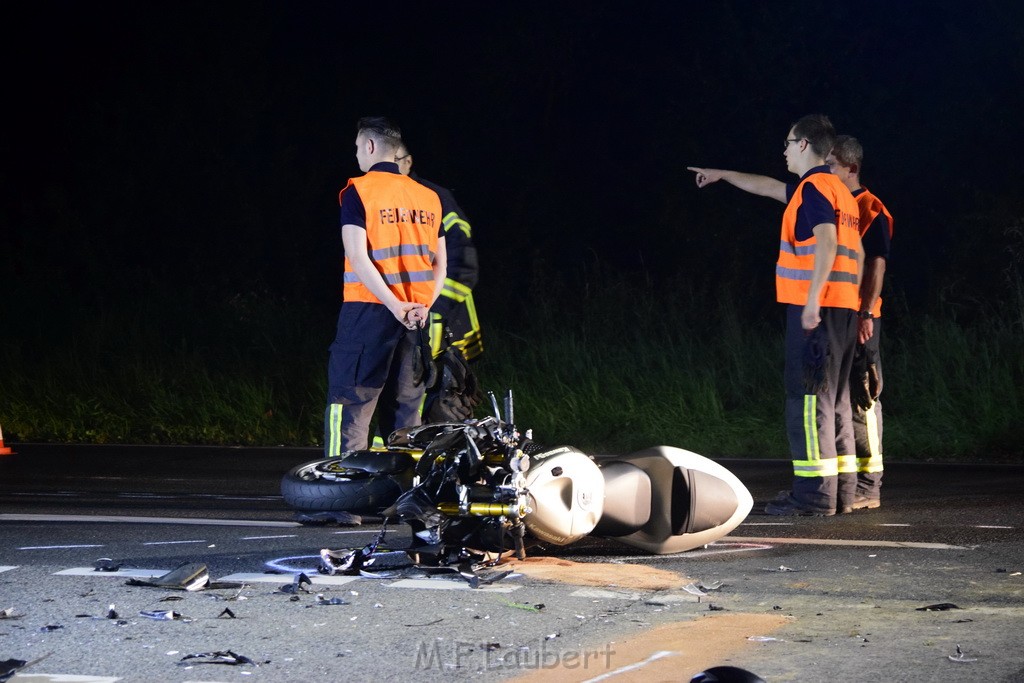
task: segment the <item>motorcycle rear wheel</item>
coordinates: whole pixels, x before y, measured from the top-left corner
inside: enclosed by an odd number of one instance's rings
[[[401,479],[397,475],[375,473],[360,469],[348,468],[339,466],[339,458],[329,458],[296,465],[281,478],[281,493],[286,503],[296,510],[313,512],[338,511],[366,514],[377,513],[391,505],[404,490]]]

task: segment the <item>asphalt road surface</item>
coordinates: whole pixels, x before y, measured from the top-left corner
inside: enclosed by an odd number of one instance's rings
[[[1024,608],[1024,466],[887,464],[882,508],[829,518],[772,518],[758,512],[789,480],[788,462],[722,460],[754,494],[755,510],[733,534],[706,548],[670,556],[650,556],[609,540],[589,539],[565,548],[540,548],[513,575],[476,590],[457,577],[328,577],[315,574],[319,549],[360,547],[378,528],[300,525],[279,496],[279,477],[292,465],[317,457],[317,450],[58,446],[7,443],[18,452],[0,458],[0,660],[28,660],[11,681],[192,681],[441,680],[682,681],[713,665],[741,666],[768,681],[1022,681]],[[184,563],[204,563],[211,579],[245,586],[192,592],[128,584],[159,576]],[[293,592],[296,573],[305,571],[313,583]],[[117,571],[94,571],[98,559],[110,558]]]

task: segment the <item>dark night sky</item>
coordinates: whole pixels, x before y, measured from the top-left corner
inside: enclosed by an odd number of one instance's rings
[[[452,187],[472,218],[485,266],[519,265],[540,247],[555,259],[590,253],[623,268],[692,268],[696,278],[712,276],[697,264],[723,254],[748,253],[770,278],[781,206],[723,185],[698,192],[686,165],[719,166],[786,177],[781,144],[789,125],[803,113],[827,112],[839,131],[859,136],[866,150],[864,181],[888,203],[897,221],[896,279],[914,290],[931,286],[935,269],[971,268],[954,262],[965,233],[964,216],[997,213],[1022,219],[1018,151],[1024,147],[1024,5],[1016,2],[734,2],[577,3],[35,2],[2,28],[6,74],[2,220],[5,270],[19,280],[62,282],[83,292],[145,280],[231,287],[258,280],[283,291],[335,293],[340,248],[335,195],[346,177],[358,173],[352,151],[354,121],[363,114],[386,114],[402,124],[423,176]]]

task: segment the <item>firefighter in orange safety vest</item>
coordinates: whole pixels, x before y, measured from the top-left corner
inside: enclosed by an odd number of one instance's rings
[[[784,380],[786,393],[785,418],[793,466],[793,487],[765,505],[766,514],[828,516],[847,511],[852,502],[839,497],[839,471],[857,471],[849,383],[856,341],[859,280],[863,260],[857,203],[845,185],[831,173],[824,160],[833,147],[836,132],[828,118],[820,114],[802,117],[790,129],[783,143],[787,169],[798,177],[797,183],[787,183],[765,176],[718,169],[687,167],[695,172],[698,188],[723,180],[747,192],[776,199],[785,204],[776,269],[776,299],[786,307],[785,362]]]
[[[349,180],[339,195],[342,240],[345,252],[343,300],[338,318],[336,337],[330,348],[328,371],[328,405],[325,417],[325,456],[368,447],[369,425],[376,409],[380,431],[387,435],[397,428],[420,425],[420,409],[425,387],[417,378],[416,365],[420,352],[420,329],[428,324],[429,311],[443,288],[446,272],[446,251],[440,199],[436,192],[401,174],[394,160],[402,139],[398,128],[382,117],[361,118],[355,142],[358,165],[365,175]],[[385,384],[389,386],[388,397],[376,408]]]
[[[881,506],[880,493],[883,472],[882,423],[882,406],[879,398],[883,385],[880,345],[881,325],[881,293],[893,235],[893,217],[881,201],[859,182],[863,159],[863,147],[855,137],[840,135],[826,161],[832,171],[851,191],[858,205],[860,214],[859,226],[865,254],[864,270],[860,288],[860,303],[858,307],[858,337],[851,380],[852,413],[857,459],[856,475],[840,471],[840,497],[848,500],[850,509],[875,509]]]

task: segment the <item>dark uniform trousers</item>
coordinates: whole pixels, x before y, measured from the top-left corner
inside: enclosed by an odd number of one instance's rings
[[[383,304],[349,302],[342,305],[338,320],[336,337],[330,348],[328,371],[328,404],[325,422],[325,457],[332,457],[346,451],[368,448],[370,423],[379,400],[378,429],[381,434],[388,435],[397,428],[419,425],[424,386],[414,380],[414,360],[419,351],[418,332],[406,329]]]
[[[874,365],[874,375],[877,380],[870,408],[854,403],[852,416],[856,445],[857,467],[857,494],[875,500],[879,500],[883,471],[883,459],[882,440],[883,424],[881,403],[878,397],[883,387],[880,347],[881,319],[877,318],[873,322],[873,334],[864,345],[858,345],[856,354],[865,354],[863,359],[857,358],[854,369],[851,381],[863,381],[857,366],[866,367]]]
[[[856,485],[856,460],[849,387],[856,337],[856,315],[853,310],[825,307],[820,308],[821,324],[814,330],[806,333],[801,326],[802,306],[787,304],[784,377],[786,393],[785,419],[794,468],[793,496],[802,505],[818,510],[836,510],[838,500],[852,500]],[[853,471],[853,477],[843,477],[842,490],[839,476],[841,469]]]

